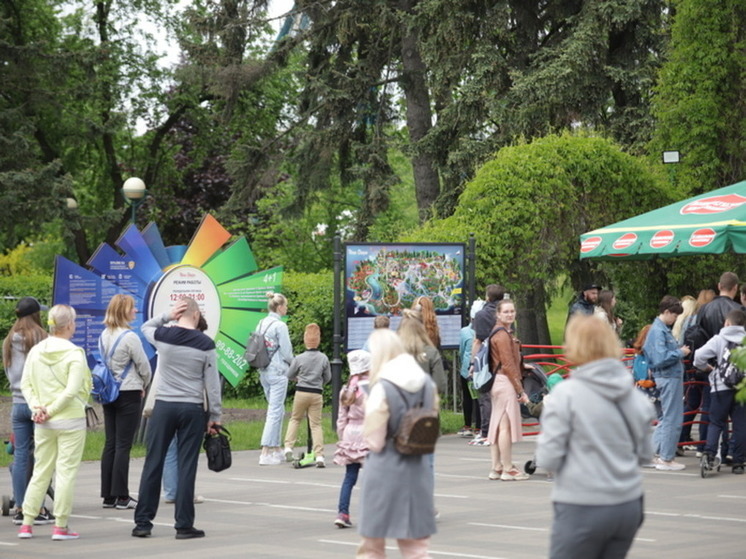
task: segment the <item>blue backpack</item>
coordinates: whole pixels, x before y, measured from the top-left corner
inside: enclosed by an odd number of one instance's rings
[[[647,359],[644,353],[636,354],[633,360],[632,367],[634,379],[636,381],[644,380],[648,379],[649,373],[649,369]]]
[[[495,372],[491,371],[490,366],[490,338],[500,330],[507,330],[503,327],[495,327],[488,337],[483,343],[476,355],[473,361],[473,371],[472,382],[475,389],[482,393],[485,393],[490,391],[494,382],[494,378]]]
[[[109,364],[114,353],[121,340],[129,331],[125,331],[117,337],[110,352],[106,356],[104,352],[101,338],[99,338],[99,353],[101,357],[96,362],[91,372],[92,378],[92,387],[91,394],[94,400],[103,405],[114,402],[118,398],[122,380],[125,379],[132,364],[132,360],[128,363],[121,376],[121,380],[117,381],[111,369]]]

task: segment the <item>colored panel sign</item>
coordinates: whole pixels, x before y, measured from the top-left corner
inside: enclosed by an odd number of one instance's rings
[[[464,282],[464,256],[465,248],[463,244],[394,244],[380,245],[348,244],[346,248],[345,271],[345,299],[347,322],[347,348],[354,349],[362,347],[371,331],[374,317],[380,315],[392,316],[392,328],[404,309],[411,308],[418,296],[426,296],[432,300],[439,321],[442,348],[458,348],[463,300],[462,289]]]
[[[247,240],[243,236],[222,252],[209,260],[209,262],[202,267],[217,285],[240,277],[257,270],[256,262]]]
[[[203,219],[197,231],[190,242],[189,247],[181,263],[199,267],[203,265],[206,261],[230,239],[231,234],[220,225],[215,218],[208,214]]]
[[[116,243],[124,254],[106,244],[100,245],[88,263],[92,270],[87,270],[59,256],[55,267],[54,302],[69,304],[78,312],[77,330],[74,342],[84,348],[89,355],[97,354],[98,339],[104,327],[103,318],[111,297],[118,293],[134,296],[139,313],[132,326],[138,333],[143,322],[170,309],[173,304],[185,295],[196,300],[208,326],[206,334],[216,341],[219,371],[234,385],[242,378],[246,370],[243,354],[248,336],[260,319],[266,316],[267,292],[281,291],[283,268],[276,268],[251,275],[258,268],[247,241],[242,237],[225,249],[220,250],[231,235],[210,216],[206,216],[189,246],[164,247],[158,228],[152,223],[141,233],[131,224]],[[152,357],[156,350],[141,336],[146,353]]]

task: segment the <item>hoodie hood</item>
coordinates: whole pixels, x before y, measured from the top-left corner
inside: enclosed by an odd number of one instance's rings
[[[422,369],[415,359],[410,355],[405,353],[398,356],[384,364],[379,373],[379,378],[387,380],[404,390],[411,393],[417,392],[422,388],[429,377]]]
[[[719,333],[727,342],[740,344],[746,336],[746,329],[742,326],[738,326],[731,325],[722,328]]]
[[[80,352],[84,354],[84,350],[66,339],[53,336],[50,336],[35,346],[36,354],[40,361],[46,365],[54,365],[68,358],[73,352]]]
[[[606,358],[588,363],[577,368],[571,374],[571,378],[584,384],[611,401],[619,401],[630,393],[634,388],[630,372],[619,359]]]

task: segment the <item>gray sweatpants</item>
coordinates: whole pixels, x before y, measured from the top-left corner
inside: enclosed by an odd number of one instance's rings
[[[643,499],[639,498],[622,504],[605,506],[579,505],[554,502],[554,519],[551,532],[550,559],[624,559],[631,546],[635,535],[644,520]]]

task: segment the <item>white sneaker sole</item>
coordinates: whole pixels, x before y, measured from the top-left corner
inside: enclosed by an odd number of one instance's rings
[[[56,541],[65,541],[70,540],[79,539],[79,534],[73,535],[68,534],[66,535],[62,535],[56,534],[52,536],[51,540]]]
[[[33,534],[29,532],[19,532],[17,536],[20,539],[31,539],[33,536]]]

